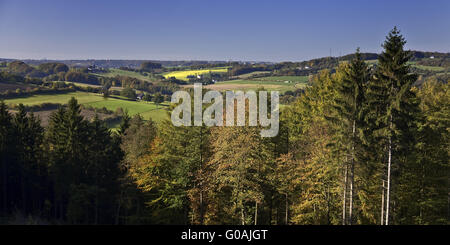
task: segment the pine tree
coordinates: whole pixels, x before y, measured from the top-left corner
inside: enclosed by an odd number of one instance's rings
[[[6,104],[2,101],[0,101],[0,153],[1,175],[1,181],[2,189],[1,187],[2,196],[1,194],[2,204],[2,211],[5,215],[10,211],[10,207],[11,191],[13,186],[10,182],[10,172],[13,164],[14,140],[15,139],[12,125],[12,117],[7,108]]]
[[[45,176],[45,172],[46,170],[42,163],[42,151],[41,146],[43,139],[43,133],[44,129],[40,126],[40,121],[34,117],[34,114],[27,115],[25,108],[21,103],[18,107],[18,111],[14,116],[13,121],[17,144],[16,148],[17,160],[19,170],[21,201],[21,207],[23,214],[28,214],[33,206],[35,208],[41,206],[43,201],[40,193],[46,190],[40,186],[40,183]],[[29,190],[35,190],[32,192]]]
[[[365,102],[365,87],[368,80],[369,71],[367,66],[361,57],[359,49],[356,50],[355,57],[348,66],[340,66],[335,76],[337,94],[335,98],[334,112],[332,116],[326,116],[334,125],[335,131],[335,138],[333,143],[334,147],[338,147],[337,152],[343,152],[338,154],[344,154],[344,159],[349,159],[344,164],[343,217],[342,224],[352,224],[354,220],[353,216],[355,189],[355,166],[360,160],[361,144],[360,137],[360,130],[362,129],[363,119],[362,108]],[[348,195],[348,204],[347,201],[347,193]]]
[[[387,155],[386,178],[386,199],[385,201],[386,207],[381,209],[385,211],[384,224],[389,224],[390,213],[391,209],[391,197],[392,171],[401,168],[402,154],[409,149],[410,145],[408,141],[409,126],[413,127],[414,114],[417,110],[417,103],[415,94],[411,91],[411,87],[416,80],[417,76],[410,73],[409,65],[407,63],[411,56],[410,52],[404,50],[405,40],[396,27],[388,34],[383,45],[384,50],[378,58],[378,64],[374,78],[370,82],[368,88],[367,120],[370,126],[373,131],[372,136],[380,141],[379,161],[384,159],[380,156]]]
[[[416,88],[418,95],[421,99],[421,113],[418,117],[418,128],[414,135],[414,151],[410,152],[414,157],[404,168],[399,179],[399,203],[404,205],[399,205],[397,223],[404,224],[448,224],[449,220],[448,211],[449,165],[448,160],[449,148],[448,127],[450,120],[450,94],[449,85],[430,80],[425,82],[420,90]]]
[[[89,135],[88,124],[81,115],[81,111],[80,106],[73,97],[68,104],[67,109],[61,107],[51,115],[47,137],[49,153],[50,167],[51,174],[53,178],[55,191],[55,218],[66,219],[66,213],[67,209],[73,200],[74,195],[72,195],[76,187],[85,180],[85,175],[84,171],[89,161],[89,154],[87,154],[89,145],[88,141]]]
[[[123,135],[125,133],[126,129],[128,129],[130,125],[130,122],[131,118],[128,113],[128,110],[124,110],[126,111],[123,113],[121,121],[118,132],[120,134],[118,135]]]

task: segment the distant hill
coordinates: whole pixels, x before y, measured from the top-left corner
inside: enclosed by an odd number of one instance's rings
[[[166,67],[188,66],[192,66],[210,64],[220,64],[227,63],[227,61],[208,61],[194,60],[190,61],[188,60],[172,61],[150,60],[110,60],[106,59],[100,60],[91,59],[85,60],[41,60],[25,59],[24,62],[31,65],[38,65],[43,63],[56,62],[63,63],[71,67],[83,67],[96,66],[102,68],[118,68],[122,67],[135,68],[139,68],[142,63],[148,61],[159,63]],[[426,58],[446,59],[450,59],[450,53],[433,52],[423,51],[413,51],[413,56],[412,61],[417,61]],[[317,64],[332,60],[339,61],[352,59],[355,54],[349,54],[339,57],[324,57],[298,62],[279,62],[282,63]],[[378,53],[362,53],[362,58],[365,60],[373,60],[378,58]],[[241,61],[242,64],[275,64],[276,62]],[[0,62],[6,61],[10,62],[16,59],[4,59],[0,58]]]
[[[83,67],[96,66],[102,68],[118,68],[122,67],[135,68],[140,68],[141,63],[149,61],[159,63],[166,67],[187,66],[199,65],[210,64],[218,64],[225,63],[225,61],[169,61],[147,60],[96,60],[92,59],[86,60],[40,60],[26,59],[22,61],[30,65],[38,65],[44,63],[49,63],[54,62],[63,63],[71,67]],[[0,57],[0,62],[5,61],[10,62],[16,59],[1,59]]]
[[[425,58],[434,58],[439,59],[441,58],[450,59],[450,53],[432,52],[416,51],[412,51],[413,55],[411,61],[414,61],[419,60]],[[362,58],[365,60],[373,60],[378,58],[378,54],[376,53],[362,53]],[[349,60],[353,58],[355,54],[347,54],[349,55],[342,56],[341,55],[340,60]]]

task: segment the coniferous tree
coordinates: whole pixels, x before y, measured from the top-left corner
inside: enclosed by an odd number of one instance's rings
[[[414,115],[418,109],[418,103],[416,99],[415,93],[411,91],[411,87],[416,80],[417,75],[410,73],[410,69],[407,63],[411,56],[410,52],[404,50],[405,40],[396,27],[388,34],[383,45],[384,50],[379,57],[376,72],[373,79],[369,82],[367,99],[368,99],[366,117],[372,131],[371,136],[376,139],[371,142],[376,146],[375,140],[379,142],[378,161],[386,161],[386,173],[385,177],[386,185],[386,196],[384,211],[384,224],[389,224],[389,218],[391,217],[392,177],[393,171],[398,174],[402,165],[406,164],[405,155],[407,151],[411,149],[411,133],[415,127],[414,122]],[[385,155],[388,160],[383,160]]]
[[[1,194],[2,202],[2,211],[5,215],[10,211],[11,207],[9,205],[12,193],[11,192],[14,186],[10,183],[11,179],[11,171],[14,159],[13,156],[14,150],[13,146],[15,137],[12,125],[12,117],[7,108],[6,104],[2,101],[0,101],[0,154],[1,174],[2,196]]]
[[[55,113],[51,115],[47,139],[49,145],[50,169],[53,177],[55,192],[55,218],[66,219],[66,215],[67,209],[70,203],[75,201],[71,193],[76,192],[77,185],[81,184],[83,176],[83,170],[84,166],[88,161],[88,157],[86,153],[86,144],[88,136],[87,123],[80,114],[81,110],[76,100],[73,97],[68,104],[67,109],[61,107]]]
[[[349,160],[344,162],[343,215],[342,224],[352,224],[354,220],[353,214],[355,191],[355,166],[360,162],[361,148],[360,131],[362,130],[363,120],[362,108],[365,102],[365,87],[368,80],[369,71],[367,66],[361,57],[359,49],[356,50],[355,57],[348,66],[340,66],[335,76],[336,92],[337,92],[333,108],[334,112],[332,116],[326,116],[334,125],[335,131],[334,146],[342,149],[337,150],[346,156],[343,158]],[[341,76],[338,75],[343,72]]]
[[[46,190],[40,186],[46,175],[46,169],[42,161],[42,150],[41,145],[43,141],[43,135],[44,129],[41,127],[40,122],[33,114],[27,115],[25,108],[21,103],[18,108],[18,112],[14,116],[13,121],[16,138],[17,167],[20,169],[19,174],[20,181],[21,207],[23,214],[31,213],[32,209],[37,210],[41,207],[44,200],[42,200],[42,193]]]
[[[418,129],[415,133],[414,137],[415,141],[414,152],[414,159],[405,168],[399,182],[400,196],[398,201],[404,205],[399,206],[398,223],[405,224],[449,224],[449,200],[448,195],[449,191],[449,164],[448,160],[449,150],[449,140],[448,127],[450,120],[450,95],[449,84],[443,84],[432,80],[425,82],[420,90],[415,88],[421,100],[421,114],[418,120]]]

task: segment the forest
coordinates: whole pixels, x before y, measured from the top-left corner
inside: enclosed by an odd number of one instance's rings
[[[232,127],[174,127],[169,116],[162,122],[146,121],[139,114],[132,117],[125,114],[118,130],[113,132],[99,119],[87,120],[80,115],[81,109],[75,97],[51,114],[48,127],[41,126],[40,119],[20,105],[15,113],[10,112],[4,101],[0,103],[0,224],[112,224],[275,225],[410,225],[450,224],[450,173],[449,169],[450,93],[448,81],[442,82],[432,77],[417,85],[418,75],[408,62],[415,58],[415,53],[405,50],[406,40],[395,27],[387,36],[376,64],[367,63],[359,49],[344,62],[338,62],[337,68],[323,69],[313,76],[307,88],[291,103],[280,110],[280,134],[271,138],[260,138],[261,128],[248,126]],[[47,74],[61,74],[69,70],[65,65],[40,65]],[[149,70],[162,68],[157,63],[146,63],[142,67]],[[232,69],[234,76],[247,69],[244,64]],[[17,70],[27,68],[24,63],[16,62]],[[254,71],[266,71],[265,67],[257,66]],[[78,74],[66,73],[69,80]]]

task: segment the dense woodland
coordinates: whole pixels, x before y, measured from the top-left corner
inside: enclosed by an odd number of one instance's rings
[[[449,130],[450,116],[450,92],[448,83],[431,78],[419,86],[414,86],[418,78],[407,62],[413,58],[415,54],[404,50],[405,40],[395,28],[387,37],[376,66],[368,66],[359,51],[352,55],[349,62],[340,62],[338,68],[321,70],[295,101],[281,111],[279,136],[261,139],[258,127],[175,127],[168,119],[161,123],[145,121],[138,115],[132,118],[124,116],[118,132],[111,132],[99,118],[87,122],[80,114],[80,105],[73,99],[53,113],[48,127],[42,128],[37,117],[20,106],[15,114],[9,112],[4,102],[0,103],[0,211],[1,223],[20,222],[34,224],[314,224],[450,224]],[[57,65],[40,68],[56,74],[67,68]],[[149,64],[148,70],[162,68]]]

